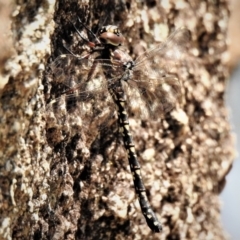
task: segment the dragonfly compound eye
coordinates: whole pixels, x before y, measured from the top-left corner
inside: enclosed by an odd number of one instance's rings
[[[109,25],[101,28],[99,32],[99,38],[104,44],[108,44],[114,46],[121,46],[125,39],[122,34],[118,27],[113,25]]]

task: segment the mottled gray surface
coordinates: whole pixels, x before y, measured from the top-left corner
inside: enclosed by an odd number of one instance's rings
[[[230,236],[230,239],[235,240],[240,239],[240,209],[239,205],[240,201],[240,193],[239,189],[240,175],[240,159],[239,155],[240,149],[240,141],[239,143],[240,135],[240,113],[239,109],[240,99],[240,62],[237,68],[233,73],[229,85],[226,100],[226,102],[230,109],[231,113],[230,115],[234,133],[236,134],[237,140],[236,146],[238,154],[238,156],[234,162],[233,167],[231,171],[227,177],[227,184],[221,196],[223,202],[222,213],[222,219],[223,225],[226,230]]]

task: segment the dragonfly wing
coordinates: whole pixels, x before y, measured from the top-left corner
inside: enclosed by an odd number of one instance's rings
[[[178,73],[179,67],[184,64],[183,60],[186,53],[187,44],[191,38],[188,30],[184,28],[181,28],[172,33],[167,39],[166,41],[158,45],[153,49],[141,55],[136,59],[131,78],[128,82],[128,86],[126,86],[126,92],[132,100],[130,102],[132,111],[137,115],[141,115],[145,118],[151,117],[152,118],[157,118],[167,112],[171,111],[177,102],[181,101],[181,96],[182,98],[180,80]]]
[[[46,108],[46,116],[48,117],[52,116],[55,121],[48,121],[49,124],[48,128],[55,127],[58,125],[63,125],[69,122],[73,123],[76,127],[89,133],[98,131],[108,126],[114,119],[115,106],[108,91],[106,81],[102,71],[102,66],[105,64],[109,64],[109,60],[104,62],[96,60],[94,63],[91,59],[81,59],[71,55],[64,55],[59,57],[51,64],[47,75],[51,81],[52,87],[51,92],[52,92],[51,96],[59,96],[50,101]],[[67,130],[75,129],[73,126]]]
[[[184,59],[186,55],[188,44],[190,40],[190,33],[188,29],[184,28],[180,28],[173,32],[163,43],[159,44],[154,48],[153,49],[142,54],[136,59],[136,69],[140,69],[145,66],[146,62],[146,61],[151,62],[152,62],[152,64],[157,66],[167,73],[169,73],[172,69],[181,64]],[[153,68],[155,68],[154,65]]]
[[[176,75],[166,74],[160,69],[151,69],[151,71],[147,71],[147,69],[142,68],[141,70],[133,72],[133,76],[128,82],[125,87],[125,91],[129,99],[130,99],[129,110],[135,114],[135,115],[140,116],[144,119],[151,118],[157,119],[162,115],[172,110],[176,104],[177,101],[178,103],[181,99],[181,85]]]

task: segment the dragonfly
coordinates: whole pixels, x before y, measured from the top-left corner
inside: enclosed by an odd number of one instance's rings
[[[126,40],[118,27],[114,25],[103,26],[96,35],[86,26],[79,20],[86,32],[95,40],[93,41],[88,40],[77,28],[73,22],[73,25],[80,38],[88,47],[87,54],[79,56],[66,48],[69,54],[59,55],[51,65],[49,71],[56,85],[62,84],[67,87],[64,88],[65,101],[73,98],[80,102],[79,112],[82,119],[86,120],[99,118],[99,125],[105,125],[112,116],[112,109],[117,108],[117,114],[118,124],[122,133],[124,145],[128,156],[128,160],[133,178],[133,182],[136,194],[138,198],[142,213],[150,229],[154,232],[162,232],[162,226],[151,206],[147,197],[146,190],[141,175],[141,167],[136,152],[133,138],[130,131],[129,120],[129,112],[134,113],[134,117],[140,117],[144,119],[157,119],[166,113],[172,110],[181,97],[181,86],[180,81],[176,74],[170,73],[172,69],[176,68],[181,61],[190,38],[189,32],[186,28],[181,28],[173,32],[166,40],[150,50],[142,53],[134,60],[122,46]],[[102,101],[107,102],[108,108],[107,112],[98,104]],[[62,98],[60,97],[51,102],[49,106],[58,105]],[[77,96],[74,92],[78,90]]]

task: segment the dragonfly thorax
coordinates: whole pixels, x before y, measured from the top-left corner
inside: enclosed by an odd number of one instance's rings
[[[124,81],[128,81],[131,76],[133,67],[135,66],[135,62],[132,60],[131,56],[124,51],[120,49],[116,49],[114,50],[110,50],[110,59],[113,67],[111,75],[120,76],[121,76],[120,79]]]

